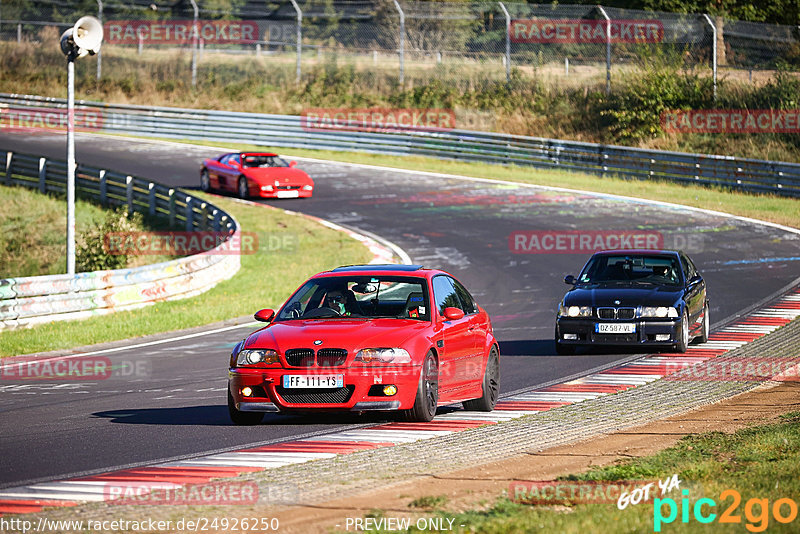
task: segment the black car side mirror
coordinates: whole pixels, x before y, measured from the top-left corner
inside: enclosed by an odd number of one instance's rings
[[[564,278],[564,282],[567,284],[571,285],[575,285],[577,282],[577,281],[573,275],[569,275]]]

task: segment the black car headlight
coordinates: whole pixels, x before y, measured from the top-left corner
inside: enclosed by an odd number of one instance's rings
[[[648,318],[675,318],[679,317],[678,310],[674,307],[663,307],[665,306],[656,307],[644,306],[639,309],[639,317]]]
[[[561,304],[558,312],[559,316],[566,317],[592,317],[592,306],[566,306],[563,304]]]

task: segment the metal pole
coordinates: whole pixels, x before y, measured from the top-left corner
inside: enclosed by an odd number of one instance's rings
[[[399,81],[402,85],[404,82],[404,62],[405,40],[405,15],[398,1],[399,0],[394,0],[395,6],[399,14],[400,20],[399,63],[400,61],[399,72]]]
[[[605,19],[606,21],[606,93],[610,95],[611,87],[611,20],[602,6],[598,5],[598,9]]]
[[[96,78],[98,81],[101,79],[102,71],[102,54],[101,50],[98,50],[96,55],[97,57],[97,67]],[[102,24],[103,16],[103,5],[102,0],[96,0],[98,5],[98,18]]]
[[[703,14],[703,16],[711,28],[712,30],[712,38],[713,42],[712,47],[712,64],[713,86],[713,101],[716,102],[717,98],[717,31],[716,27],[708,14]]]
[[[190,0],[194,13],[192,33],[192,87],[196,87],[197,75],[197,56],[198,28],[197,24],[199,16],[199,11],[198,6],[195,0]]]
[[[74,114],[74,58],[68,56],[68,104],[67,137],[67,182],[66,186],[67,194],[67,274],[74,275],[76,262],[75,257],[75,165]]]
[[[290,0],[296,12],[297,17],[296,28],[296,80],[298,83],[301,79],[301,66],[302,44],[302,22],[303,14],[296,0]]]
[[[506,68],[506,74],[507,82],[510,82],[510,70],[511,60],[510,53],[511,45],[510,40],[511,26],[511,22],[510,15],[503,2],[499,2],[500,7],[504,13],[506,21],[506,57],[505,55],[506,61],[505,60]]]

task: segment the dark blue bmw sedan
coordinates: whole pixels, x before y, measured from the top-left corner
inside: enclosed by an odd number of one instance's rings
[[[565,283],[573,286],[565,295],[558,308],[555,335],[557,354],[572,354],[576,347],[584,345],[616,345],[659,346],[685,352],[689,343],[696,337],[702,342],[707,341],[709,333],[709,308],[705,282],[690,258],[680,251],[666,250],[614,250],[595,253],[583,268],[577,278],[571,275],[565,278]]]

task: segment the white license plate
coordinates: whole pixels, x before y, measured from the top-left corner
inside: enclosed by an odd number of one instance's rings
[[[276,197],[279,198],[298,198],[299,196],[299,191],[297,190],[280,190],[276,192]]]
[[[596,326],[596,333],[619,334],[630,334],[636,332],[636,325],[633,323],[598,323]]]
[[[282,384],[284,388],[339,388],[343,387],[343,375],[283,375],[282,380]]]

